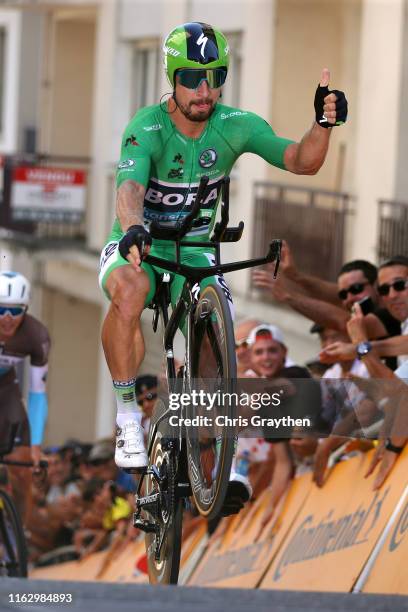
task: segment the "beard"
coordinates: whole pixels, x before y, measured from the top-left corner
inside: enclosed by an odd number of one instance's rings
[[[191,102],[187,105],[183,105],[179,103],[174,94],[173,97],[177,106],[186,118],[194,122],[204,122],[209,119],[215,108],[215,103],[210,99],[200,99],[195,102]],[[199,104],[208,104],[210,108],[206,111],[201,111],[196,108]]]

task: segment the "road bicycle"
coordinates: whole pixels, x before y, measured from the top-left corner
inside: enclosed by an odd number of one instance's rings
[[[13,499],[7,490],[8,478],[7,472],[3,471],[1,476],[0,489],[0,576],[17,577],[27,577],[28,554],[22,521]],[[0,464],[7,466],[29,467],[33,467],[33,462],[23,462],[5,458],[13,450],[13,443],[19,425],[11,427],[6,443],[0,447]],[[48,462],[40,461],[40,468],[45,469]]]
[[[240,241],[245,224],[241,221],[237,227],[229,227],[229,177],[224,177],[221,188],[221,219],[215,224],[213,234],[209,240],[201,242],[182,240],[191,230],[210,222],[209,218],[197,216],[207,196],[208,177],[202,177],[191,210],[177,227],[167,227],[153,221],[149,232],[154,239],[173,241],[175,249],[175,262],[149,255],[143,260],[166,271],[157,278],[157,288],[153,302],[153,328],[156,333],[161,318],[163,333],[163,348],[166,359],[168,394],[183,393],[191,397],[193,390],[204,389],[208,392],[221,391],[233,395],[236,382],[236,365],[234,333],[229,292],[222,274],[276,261],[275,277],[279,266],[281,247],[281,240],[272,240],[267,257],[243,261],[221,264],[220,244]],[[200,514],[209,520],[238,510],[234,506],[228,507],[231,468],[236,440],[235,429],[231,427],[208,428],[184,425],[170,426],[169,418],[174,413],[164,396],[158,400],[151,422],[148,437],[149,465],[138,482],[134,526],[146,532],[146,548],[150,583],[177,583],[181,549],[183,508],[190,496]],[[213,257],[214,265],[206,267],[193,267],[181,262],[183,247],[205,247]],[[185,340],[185,358],[182,367],[176,372],[173,344],[178,328],[183,328]],[[171,274],[179,274],[185,278],[180,296],[169,318]],[[186,419],[193,419],[201,410],[191,402],[182,408],[181,415]],[[234,403],[230,402],[225,406],[216,406],[226,419],[234,415]],[[201,280],[214,277],[204,288],[200,289]]]

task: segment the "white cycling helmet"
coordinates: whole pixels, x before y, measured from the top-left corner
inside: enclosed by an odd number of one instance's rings
[[[8,271],[4,272],[0,272],[0,304],[9,304],[28,305],[30,298],[30,283],[22,274]]]

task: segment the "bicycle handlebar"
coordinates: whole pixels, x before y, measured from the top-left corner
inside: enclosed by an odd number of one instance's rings
[[[199,282],[205,278],[218,274],[220,275],[226,273],[262,265],[276,261],[274,276],[276,278],[279,266],[282,240],[276,239],[271,242],[266,257],[211,266],[201,267],[196,267],[184,264],[177,261],[172,261],[154,256],[149,255],[145,257],[144,261],[148,263],[162,268],[170,272],[180,274],[190,279],[194,282]],[[211,247],[211,242],[207,243],[200,243],[201,245],[206,244]],[[188,243],[189,245],[195,243]]]

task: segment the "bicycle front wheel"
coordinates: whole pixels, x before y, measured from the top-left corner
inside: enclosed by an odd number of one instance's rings
[[[215,393],[222,391],[230,394],[234,392],[236,379],[236,361],[233,323],[227,299],[221,287],[215,283],[207,286],[201,293],[194,315],[190,356],[190,365],[186,374],[186,387],[204,388],[206,392]],[[235,442],[232,427],[222,426],[207,431],[203,428],[187,428],[187,447],[189,475],[195,502],[200,513],[209,519],[216,517],[222,508],[228,485]],[[225,418],[234,416],[234,406],[230,402],[220,408]],[[191,405],[187,410],[187,416],[193,418],[197,413],[197,409]],[[217,413],[216,404],[211,412],[213,419]]]
[[[0,489],[0,563],[1,571],[5,575],[11,577],[27,577],[27,550],[23,527],[22,523],[13,501],[6,492]]]

